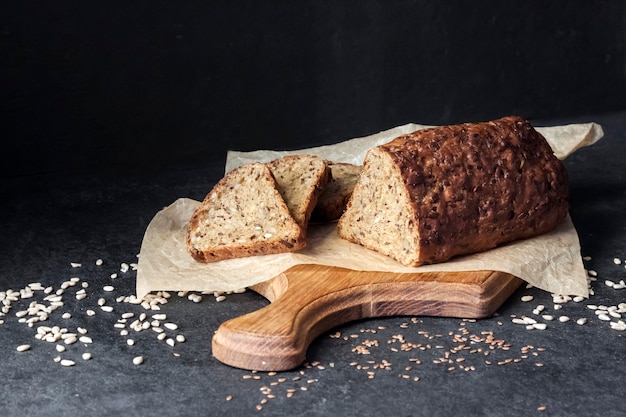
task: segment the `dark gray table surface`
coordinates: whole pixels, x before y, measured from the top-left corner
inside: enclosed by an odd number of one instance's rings
[[[606,136],[597,144],[578,151],[566,160],[571,183],[571,214],[580,237],[586,267],[599,275],[592,285],[595,294],[580,302],[570,301],[555,311],[551,293],[522,287],[490,318],[474,321],[455,318],[393,317],[350,323],[323,334],[312,343],[302,368],[280,373],[253,372],[227,367],[211,356],[211,335],[223,321],[263,307],[268,302],[253,292],[229,295],[221,303],[209,294],[198,304],[176,294],[157,312],[145,311],[141,306],[116,301],[117,297],[133,294],[135,271],[120,272],[121,263],[134,264],[146,226],[156,212],[179,197],[201,199],[222,172],[223,155],[209,156],[204,166],[182,166],[147,175],[111,173],[71,176],[60,173],[0,179],[0,291],[19,290],[34,282],[56,290],[73,277],[80,278],[79,285],[64,289],[64,305],[51,313],[47,321],[28,326],[16,316],[36,300],[45,304],[43,291],[35,291],[34,297],[13,302],[0,327],[1,377],[0,410],[5,416],[108,415],[283,415],[512,416],[625,416],[624,385],[626,378],[626,332],[612,329],[609,321],[600,320],[589,305],[616,306],[626,302],[626,290],[607,286],[605,282],[626,280],[626,112],[560,120],[545,120],[543,124],[596,121],[602,125]],[[169,346],[151,329],[122,336],[114,324],[126,313],[163,313],[180,327],[167,335],[183,334],[187,341]],[[74,343],[59,353],[54,344],[34,338],[38,325],[86,329],[94,343]],[[548,324],[545,330],[528,330],[511,319],[526,315]],[[540,304],[556,319],[549,321],[532,312]],[[74,295],[85,281],[87,298],[78,301]],[[75,361],[75,366],[65,367],[54,361],[55,356]],[[97,299],[105,298],[114,312],[102,312]],[[353,351],[358,346],[370,345],[368,356]],[[134,366],[132,359],[141,354],[146,361]],[[29,351],[17,352],[17,345],[31,344]],[[523,295],[533,295],[533,301],[521,302]],[[92,359],[85,361],[80,356],[91,351]],[[106,285],[114,285],[114,292],[104,292]],[[571,318],[566,323],[558,320],[561,315]],[[586,324],[576,324],[579,318],[587,318]]]

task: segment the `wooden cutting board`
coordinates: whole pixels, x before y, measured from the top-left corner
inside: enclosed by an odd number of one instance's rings
[[[303,363],[309,345],[317,336],[337,326],[352,321],[367,318],[402,315],[413,315],[470,318],[482,318],[492,315],[519,286],[523,281],[507,273],[492,271],[426,273],[393,273],[367,272],[317,265],[298,265],[272,279],[251,288],[268,299],[270,304],[254,312],[224,322],[214,334],[212,346],[214,356],[223,363],[239,368],[263,371],[277,371],[293,369]]]

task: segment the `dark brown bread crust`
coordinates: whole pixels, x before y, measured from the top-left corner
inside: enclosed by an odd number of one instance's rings
[[[413,265],[442,262],[454,256],[487,250],[508,242],[538,235],[550,231],[564,219],[568,211],[568,190],[566,168],[556,157],[546,140],[524,119],[512,116],[485,123],[465,124],[427,129],[404,135],[378,148],[382,152],[387,153],[397,167],[408,194],[419,236],[419,258]]]

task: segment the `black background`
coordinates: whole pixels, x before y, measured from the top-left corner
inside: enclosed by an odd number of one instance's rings
[[[227,149],[249,150],[263,148],[287,149],[331,143],[380,131],[404,123],[444,124],[491,119],[517,113],[532,120],[564,118],[626,109],[626,7],[623,1],[515,2],[483,1],[369,1],[155,1],[109,2],[3,2],[0,8],[0,115],[3,149],[0,161],[0,178],[60,172],[80,173],[108,170],[124,172],[152,172],[185,163],[196,164],[222,156]]]

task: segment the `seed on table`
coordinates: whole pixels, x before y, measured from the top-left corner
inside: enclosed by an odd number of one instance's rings
[[[97,266],[101,266],[103,264],[103,260],[101,259],[97,259],[95,262],[95,263]]]
[[[68,319],[72,317],[71,314],[72,313],[67,312],[63,314],[62,317],[64,319]]]
[[[60,361],[60,365],[68,367],[76,365],[75,364],[75,362],[71,360],[65,359],[64,359]]]
[[[72,344],[76,343],[78,340],[76,336],[71,336],[67,338],[65,338],[63,339],[65,344],[69,345]]]
[[[86,314],[89,316],[94,316],[96,314],[94,310],[89,309],[89,310],[86,311]]]
[[[169,323],[165,323],[164,326],[165,327],[170,330],[177,330],[178,328],[178,326],[174,323],[173,323],[167,322]]]
[[[547,315],[542,315],[542,318],[547,321],[551,321],[555,318],[551,315],[549,315],[545,314]]]
[[[152,317],[154,320],[158,320],[161,321],[166,320],[167,317],[166,314],[162,314],[162,313],[160,314],[156,314],[152,315]]]
[[[133,364],[136,365],[140,365],[144,362],[144,358],[142,356],[138,356],[133,358]]]
[[[176,342],[178,342],[182,343],[186,341],[186,339],[184,335],[177,335],[176,338]]]
[[[583,325],[587,323],[587,319],[585,318],[580,318],[575,322],[579,325]]]
[[[614,258],[613,261],[616,265],[620,265],[621,263],[621,259],[619,258]]]
[[[535,298],[531,295],[524,295],[526,296],[522,296],[521,299],[522,302],[529,302],[533,300]]]
[[[620,320],[617,322],[611,322],[610,325],[613,330],[624,331],[626,330],[626,322],[622,321],[624,320]]]
[[[132,346],[136,343],[135,342],[134,339],[127,339],[127,345]]]
[[[31,349],[31,345],[27,344],[25,344],[17,346],[16,350],[19,352],[24,352]]]
[[[105,306],[101,306],[101,310],[105,312],[113,312],[113,310],[114,310],[112,306],[108,306],[104,305]]]
[[[611,317],[607,314],[599,314],[597,318],[603,321],[611,321]]]
[[[115,288],[112,286],[110,285],[108,285],[103,287],[103,290],[107,292],[110,292],[114,291]]]
[[[571,319],[567,316],[560,316],[558,320],[563,323],[564,323],[570,320]]]
[[[173,347],[175,344],[175,340],[172,338],[168,338],[166,341],[166,342],[168,345]]]
[[[82,334],[83,335],[87,333],[88,332],[87,329],[80,327],[77,328],[78,333]]]
[[[79,339],[80,342],[82,343],[89,344],[93,343],[93,341],[91,337],[87,336],[81,336]]]
[[[60,353],[64,352],[66,350],[65,346],[58,344],[55,347],[56,351]]]
[[[86,352],[82,354],[82,359],[85,360],[90,360],[92,358],[92,354],[90,352]]]

